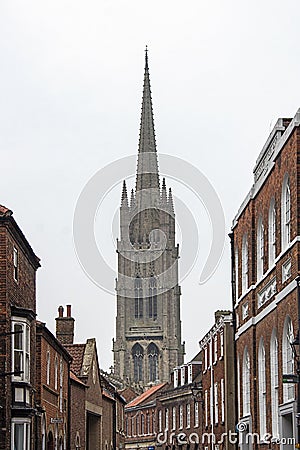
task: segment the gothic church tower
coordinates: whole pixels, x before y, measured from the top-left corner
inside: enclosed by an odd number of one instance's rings
[[[124,180],[120,211],[120,239],[117,246],[118,263],[116,337],[113,343],[114,361],[114,375],[126,385],[137,388],[144,389],[156,383],[168,381],[173,368],[183,363],[184,347],[181,341],[180,298],[181,292],[178,283],[178,246],[175,242],[175,216],[171,189],[167,192],[165,180],[160,184],[154,126],[147,51],[146,51],[142,106],[135,191],[131,190],[131,199],[128,198],[126,184]]]

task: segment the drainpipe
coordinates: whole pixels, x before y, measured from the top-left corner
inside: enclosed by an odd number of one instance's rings
[[[116,394],[114,395],[113,410],[113,449],[116,450],[116,444],[117,438],[116,440],[117,435],[117,431],[116,427],[117,423],[116,412],[117,414],[116,402],[117,404]]]
[[[67,415],[68,419],[67,432],[67,449],[71,448],[71,405],[71,389],[70,366],[71,364],[69,360],[68,365],[68,408]]]
[[[232,313],[233,335],[233,352],[234,374],[234,386],[237,386],[237,383],[241,381],[238,380],[237,371],[237,351],[236,340],[235,338],[237,329],[236,322],[236,315],[235,311],[236,299],[236,287],[237,283],[235,269],[235,259],[234,238],[234,234],[232,231],[229,235],[230,240],[231,252],[231,284],[232,306]],[[235,423],[237,424],[239,417],[238,404],[238,400],[237,395],[238,397],[237,389],[235,389],[234,392],[235,399],[234,404]],[[234,445],[234,448],[238,449],[238,444],[237,441]]]
[[[296,415],[297,429],[297,442],[295,446],[295,447],[299,449],[300,447],[300,378],[299,380],[300,374],[300,355],[298,355],[297,360],[297,370],[296,368],[298,380],[297,381],[297,411]],[[297,289],[298,317],[298,330],[297,334],[299,347],[298,353],[300,349],[300,277],[299,275],[296,279],[297,285]]]

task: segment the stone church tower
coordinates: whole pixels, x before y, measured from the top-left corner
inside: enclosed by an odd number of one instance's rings
[[[178,246],[175,242],[175,216],[171,189],[167,192],[165,180],[160,184],[154,126],[147,51],[146,51],[142,107],[137,167],[136,184],[129,201],[125,180],[123,186],[120,213],[120,239],[117,246],[118,263],[116,337],[113,343],[114,361],[114,377],[123,380],[124,385],[142,389],[157,383],[168,381],[173,368],[183,363],[184,346],[181,342],[180,298],[181,292],[178,283]]]

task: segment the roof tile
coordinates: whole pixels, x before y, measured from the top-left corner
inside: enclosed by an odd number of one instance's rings
[[[64,346],[70,354],[71,355],[73,359],[71,363],[71,369],[77,377],[81,375],[81,371],[82,367],[84,353],[86,344],[66,344]]]
[[[126,407],[127,408],[136,406],[140,404],[145,400],[164,386],[167,384],[165,383],[161,383],[150,388],[130,402]]]

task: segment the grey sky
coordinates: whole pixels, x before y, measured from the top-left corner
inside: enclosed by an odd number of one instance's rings
[[[300,5],[298,1],[253,1],[229,0],[179,2],[170,0],[146,2],[138,0],[122,1],[24,1],[2,0],[0,6],[0,101],[1,203],[13,209],[14,215],[43,264],[38,274],[38,315],[52,329],[59,304],[72,303],[77,328],[76,341],[97,336],[101,365],[106,368],[111,364],[112,356],[110,352],[115,323],[115,299],[94,286],[80,268],[74,250],[72,236],[72,220],[76,201],[85,184],[96,171],[111,161],[137,152],[145,45],[149,45],[149,58],[158,151],[186,159],[205,174],[218,192],[224,209],[228,231],[238,207],[252,184],[252,170],[256,159],[276,119],[283,116],[292,117],[300,105],[299,87],[300,73],[299,44]],[[198,285],[199,271],[209,250],[210,226],[204,210],[179,183],[171,182],[175,195],[187,202],[199,222],[201,254],[195,269],[182,285],[182,319],[188,359],[197,351],[199,340],[212,323],[215,308],[230,308],[230,260],[228,239],[221,264],[212,278],[203,286]],[[121,185],[115,188],[103,204],[104,210],[99,212],[96,223],[99,245],[112,265],[116,265],[112,226],[121,191]]]

